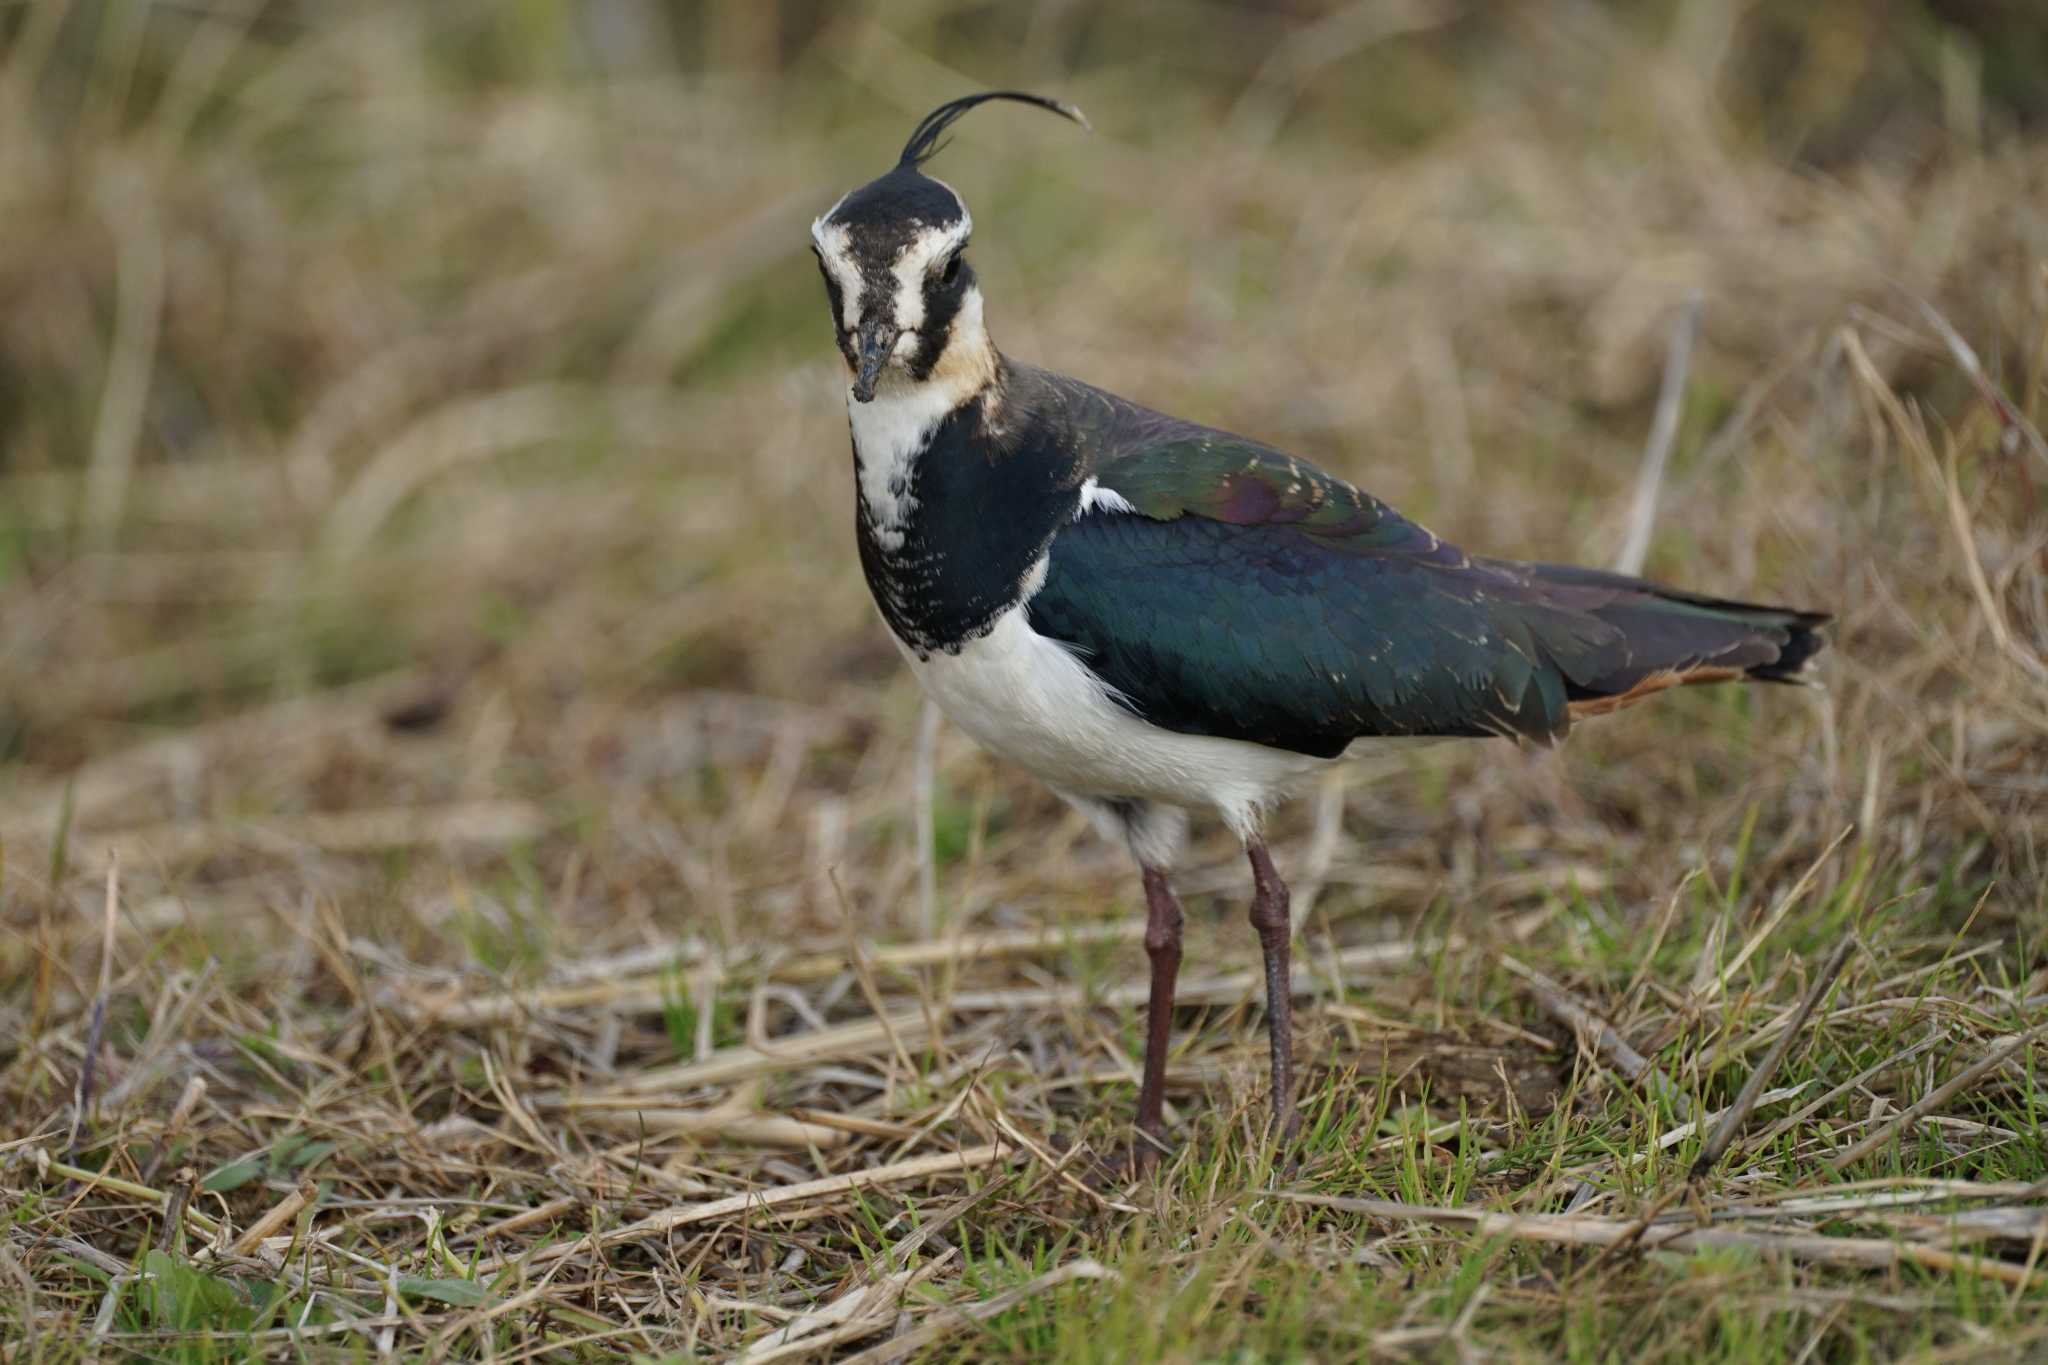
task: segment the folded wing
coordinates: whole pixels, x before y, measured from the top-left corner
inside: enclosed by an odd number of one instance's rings
[[[1471,558],[1339,479],[1269,447],[1133,409],[1107,424],[1089,463],[1098,487],[1114,492],[1130,510],[1086,512],[1053,539],[1046,582],[1027,607],[1033,628],[1074,648],[1135,713],[1164,728],[1332,757],[1358,737],[1518,735],[1547,742],[1564,734],[1575,716],[1610,710],[1679,683],[1742,678],[1789,680],[1818,649],[1824,616],[1707,598],[1600,571]]]

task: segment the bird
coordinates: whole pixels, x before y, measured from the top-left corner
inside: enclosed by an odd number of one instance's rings
[[[1823,645],[1827,613],[1730,601],[1607,571],[1470,555],[1316,464],[1260,441],[1178,418],[1002,353],[992,341],[978,278],[966,255],[975,224],[961,195],[925,169],[960,116],[991,100],[1029,104],[1088,126],[1072,104],[1019,90],[988,90],[943,103],[917,123],[892,169],[842,196],[812,224],[811,236],[846,374],[859,563],[880,615],[926,696],[982,748],[1027,770],[1134,856],[1144,896],[1150,980],[1146,1046],[1130,1150],[1141,1170],[1172,1149],[1163,1116],[1165,1070],[1184,916],[1171,882],[1193,815],[1216,815],[1243,845],[1252,877],[1249,917],[1263,954],[1271,1091],[1269,1131],[1288,1142],[1298,1133],[1292,1038],[1290,894],[1263,837],[1265,813],[1328,767],[1388,743],[1465,738],[1556,744],[1579,719],[1604,715],[1679,685],[1729,681],[1800,682]]]

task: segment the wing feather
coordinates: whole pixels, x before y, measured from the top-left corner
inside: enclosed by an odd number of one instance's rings
[[[1789,678],[1818,647],[1823,616],[1714,599],[1600,571],[1472,558],[1343,480],[1261,443],[1162,415],[1074,381],[1033,370],[1014,389],[1028,412],[1053,413],[1078,444],[1075,475],[1124,500],[1126,511],[1103,500],[1053,538],[1045,583],[1027,607],[1034,628],[1077,649],[1132,710],[1158,726],[1331,757],[1365,736],[1517,736],[1549,742],[1565,733],[1574,715],[1608,710],[1677,682],[1744,676]]]

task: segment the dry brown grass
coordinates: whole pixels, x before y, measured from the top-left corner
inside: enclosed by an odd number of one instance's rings
[[[2001,39],[1831,3],[1794,40],[1764,7],[1681,4],[1656,21],[1576,4],[1474,16],[1419,2],[1303,20],[1216,4],[1160,20],[958,10],[760,26],[772,9],[557,4],[333,9],[36,4],[0,13],[0,838],[0,1334],[6,1361],[94,1356],[800,1354],[833,1350],[1123,1359],[1366,1353],[1860,1358],[2039,1343],[2044,890],[2048,832],[2048,471],[2048,140],[1998,84]],[[1275,1172],[1256,1142],[1262,1057],[1241,866],[1220,835],[1199,844],[1172,1100],[1184,1154],[1156,1187],[1103,1184],[1091,1156],[1121,1142],[1140,1024],[1135,878],[1047,794],[942,732],[936,760],[936,933],[920,929],[916,699],[868,604],[852,555],[844,414],[802,228],[937,99],[978,83],[1046,85],[1089,110],[1096,137],[1025,116],[970,120],[939,170],[973,204],[993,328],[1013,352],[1313,456],[1468,546],[1598,563],[1620,554],[1671,320],[1695,293],[1704,305],[1647,570],[1717,592],[1839,611],[1824,691],[1682,694],[1582,728],[1560,756],[1456,745],[1353,772],[1335,829],[1297,810],[1277,824],[1281,861],[1318,886],[1299,958],[1312,1131],[1296,1168]],[[1790,1033],[1732,1156],[1689,1181],[1704,1133]],[[1851,931],[1861,944],[1795,1029],[1821,958]]]

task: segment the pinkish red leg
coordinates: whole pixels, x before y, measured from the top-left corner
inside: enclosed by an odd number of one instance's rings
[[[1182,911],[1165,872],[1145,867],[1143,876],[1147,905],[1146,950],[1152,966],[1142,1087],[1139,1095],[1133,1165],[1140,1171],[1147,1170],[1167,1147],[1163,1110],[1165,1073],[1177,976],[1182,957]]]
[[[1300,1119],[1295,1107],[1292,1063],[1290,895],[1262,840],[1252,840],[1246,846],[1254,877],[1254,896],[1250,910],[1250,920],[1259,937],[1264,956],[1272,1082],[1272,1130],[1284,1140],[1294,1138]]]

